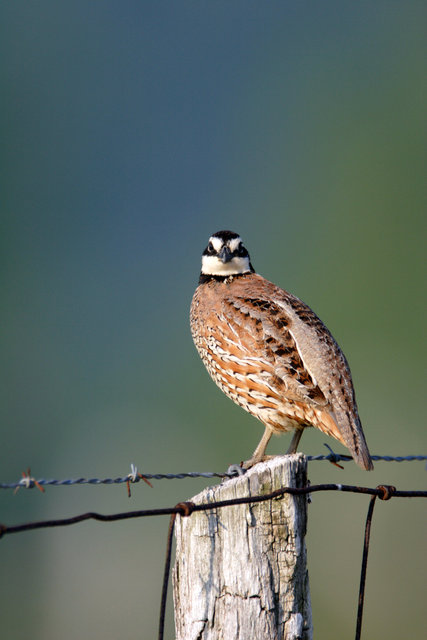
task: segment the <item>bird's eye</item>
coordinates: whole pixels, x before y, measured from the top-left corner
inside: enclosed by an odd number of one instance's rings
[[[214,248],[211,242],[210,241],[207,247],[207,251],[209,254],[213,254],[214,252]]]
[[[240,242],[237,248],[236,254],[241,257],[247,256],[247,251],[245,247],[242,242]]]

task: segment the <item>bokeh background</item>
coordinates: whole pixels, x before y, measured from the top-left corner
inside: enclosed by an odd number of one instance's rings
[[[426,454],[422,340],[424,325],[423,257],[425,222],[426,5],[422,2],[251,2],[239,0],[207,2],[53,1],[0,3],[1,88],[1,352],[0,481],[15,481],[29,465],[35,477],[115,477],[128,474],[131,461],[143,472],[220,471],[252,454],[263,427],[226,398],[211,382],[192,345],[188,320],[189,305],[198,277],[201,253],[211,233],[227,227],[242,234],[258,272],[304,299],[329,326],[350,360],[365,432],[372,454]],[[10,639],[153,638],[156,632],[168,518],[108,524],[90,522],[65,529],[35,531],[0,540],[1,635]],[[363,639],[422,637],[425,630],[425,507],[420,500],[394,500],[375,506],[367,585]],[[310,506],[308,544],[315,638],[353,638],[364,522],[368,500],[356,495],[316,494]],[[209,481],[163,481],[135,486],[129,501],[124,486],[59,488],[0,493],[0,521],[9,524],[74,515],[88,510],[106,512],[171,505],[200,491]],[[370,475],[347,463],[344,472],[327,463],[313,462],[308,469],[311,482],[388,483],[403,489],[425,488],[423,463],[378,463]],[[308,454],[324,453],[325,436],[313,430],[304,435],[301,448]],[[272,443],[270,452],[285,452],[290,438],[283,436]],[[174,638],[170,605],[166,638]]]

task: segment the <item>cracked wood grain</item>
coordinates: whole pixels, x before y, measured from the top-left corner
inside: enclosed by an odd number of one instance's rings
[[[307,497],[286,495],[282,498],[251,505],[238,505],[194,513],[188,518],[176,517],[176,560],[173,574],[176,640],[312,640],[311,608],[306,557],[305,537],[307,520]],[[252,468],[243,476],[206,489],[190,500],[197,504],[270,493],[283,486],[306,486],[306,461],[302,453],[290,456],[276,457]]]

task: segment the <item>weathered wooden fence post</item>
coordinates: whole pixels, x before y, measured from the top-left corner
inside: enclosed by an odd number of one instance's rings
[[[206,511],[194,512],[188,517],[176,516],[176,560],[173,572],[176,640],[312,640],[311,608],[304,536],[306,532],[307,510],[307,497],[286,495],[281,498],[250,505],[234,505]],[[306,459],[301,453],[290,456],[276,457],[251,469],[243,476],[206,489],[190,500],[197,504],[270,493],[283,486],[301,487],[306,485]]]

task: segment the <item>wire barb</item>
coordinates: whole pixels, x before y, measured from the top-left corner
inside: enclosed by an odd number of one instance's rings
[[[31,471],[29,467],[26,472],[22,472],[22,477],[20,481],[16,485],[14,489],[14,494],[16,494],[20,488],[24,488],[28,489],[36,487],[38,488],[40,492],[45,493],[45,489],[41,486],[40,482],[35,479],[36,478],[31,477]]]
[[[131,494],[130,483],[135,483],[139,481],[139,479],[141,479],[145,481],[152,489],[153,485],[148,481],[146,477],[139,473],[135,464],[131,463],[131,472],[128,474],[126,482],[127,486],[127,490],[128,498],[131,498]]]
[[[123,477],[98,479],[100,478],[83,478],[59,480],[55,479],[36,479],[30,476],[30,470],[28,470],[18,482],[6,483],[0,483],[0,489],[9,489],[30,488],[37,487],[40,491],[44,492],[43,486],[72,486],[86,484],[96,485],[107,484],[117,484],[126,483],[128,486],[128,493],[130,493],[130,483],[135,484],[142,480],[152,487],[150,480],[159,480],[166,479],[170,480],[192,478],[205,478],[209,479],[216,478],[234,478],[246,471],[239,465],[231,465],[225,473],[213,472],[194,472],[154,474],[144,473],[139,473],[136,466],[131,463],[131,472]],[[307,461],[329,461],[340,467],[336,462],[348,462],[352,460],[352,457],[344,454],[338,454],[333,451],[329,445],[325,445],[331,453],[327,455],[307,456]],[[393,456],[389,456],[371,455],[373,461],[398,462],[404,462],[427,461],[427,456],[423,455]]]
[[[330,463],[339,468],[343,470],[344,468],[342,465],[338,464],[338,461],[341,460],[341,456],[333,451],[331,447],[326,443],[324,443],[324,446],[330,451],[330,455],[326,457],[330,462]]]
[[[337,484],[320,484],[301,487],[283,487],[268,494],[231,499],[203,504],[195,504],[189,501],[180,502],[173,507],[105,514],[90,512],[68,518],[27,523],[10,527],[0,522],[0,539],[8,534],[43,528],[72,525],[90,519],[105,522],[116,521],[147,516],[166,515],[171,515],[169,524],[160,611],[158,640],[163,640],[167,593],[170,571],[173,533],[177,514],[189,518],[194,511],[205,511],[240,504],[253,504],[282,497],[286,494],[295,495],[308,495],[316,492],[327,491],[333,491],[368,494],[371,498],[365,529],[365,537],[361,573],[357,619],[356,640],[360,640],[365,588],[367,561],[373,508],[377,497],[385,501],[393,497],[427,497],[427,491],[401,491],[392,486],[380,485],[374,488]],[[132,471],[136,477],[140,477],[135,467]]]

